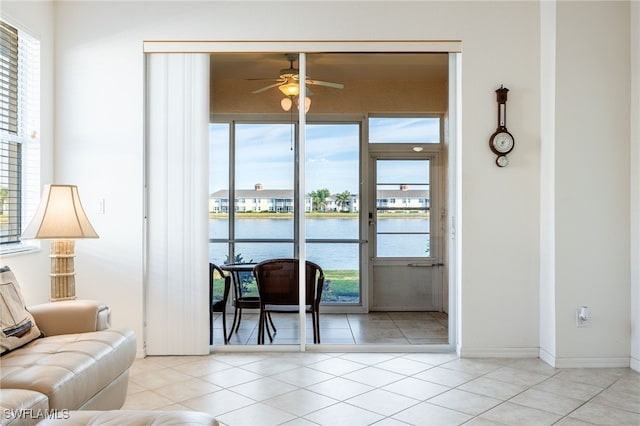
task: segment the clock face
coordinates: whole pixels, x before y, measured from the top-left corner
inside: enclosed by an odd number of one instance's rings
[[[514,140],[512,136],[507,132],[500,132],[495,134],[492,140],[492,146],[497,153],[501,154],[505,154],[510,152],[513,148],[514,144]]]

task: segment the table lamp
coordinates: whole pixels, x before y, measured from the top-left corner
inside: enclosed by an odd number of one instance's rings
[[[51,264],[51,301],[70,300],[76,298],[75,292],[74,249],[75,239],[82,238],[99,238],[89,221],[80,202],[77,186],[73,185],[52,185],[44,185],[42,199],[34,217],[22,234],[22,239],[49,239],[51,248],[50,252]]]

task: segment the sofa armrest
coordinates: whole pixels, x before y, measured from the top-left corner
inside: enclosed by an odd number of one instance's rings
[[[41,304],[28,307],[28,311],[33,315],[35,322],[41,331],[47,336],[98,331],[109,328],[110,310],[105,304],[91,300],[67,300]]]

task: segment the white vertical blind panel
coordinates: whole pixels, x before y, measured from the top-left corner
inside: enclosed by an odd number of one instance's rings
[[[208,175],[209,54],[152,54],[147,56],[147,183],[146,354],[151,355],[196,355],[209,353],[208,288],[208,219],[207,215]]]

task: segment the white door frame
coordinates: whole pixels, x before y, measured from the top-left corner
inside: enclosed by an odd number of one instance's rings
[[[448,244],[447,262],[449,266],[448,277],[449,317],[449,345],[428,345],[429,351],[459,351],[460,322],[461,232],[460,224],[461,198],[461,41],[405,40],[373,41],[157,41],[149,40],[143,42],[143,53],[186,53],[245,52],[281,52],[290,51],[310,53],[319,52],[449,52],[449,109],[447,129],[446,151],[445,155],[449,172],[448,177],[446,198],[448,202],[447,234]],[[242,350],[303,351],[307,350],[326,351],[337,350],[331,345],[307,345],[302,339],[300,345],[292,345],[288,347],[284,345],[259,347],[243,346]],[[414,345],[401,347],[390,345],[371,347],[367,345],[337,345],[338,350],[368,351],[382,349],[392,351],[424,351],[426,346]],[[208,310],[207,302],[198,295],[188,294],[196,300],[201,299],[203,303],[193,307],[196,313],[201,312],[203,318]],[[196,335],[207,335],[208,321],[199,323],[187,325],[193,328]],[[300,144],[304,146],[305,140],[304,130],[300,130]],[[228,345],[215,350],[230,350]],[[300,172],[304,173],[304,164]],[[302,114],[301,123],[305,122]],[[179,327],[185,324],[174,324]],[[145,307],[149,302],[145,299]]]

